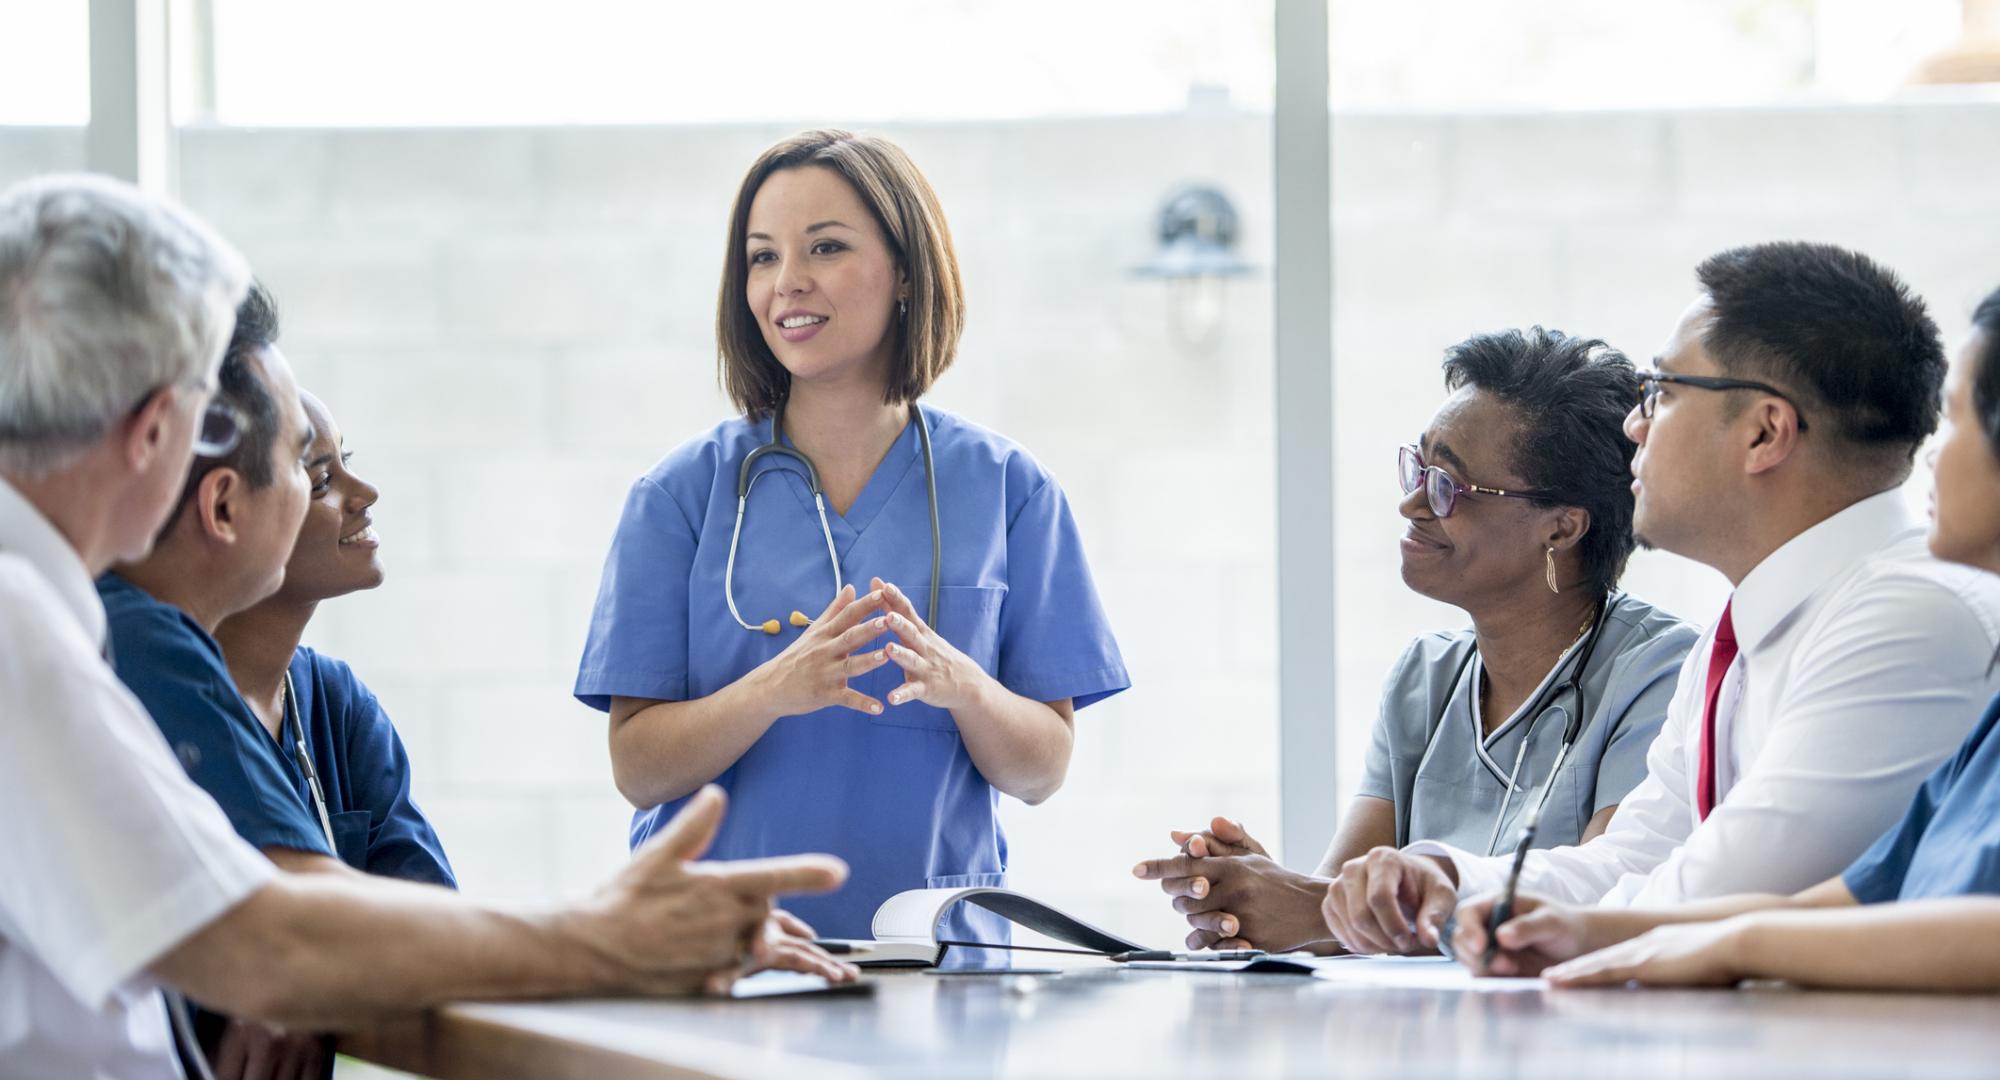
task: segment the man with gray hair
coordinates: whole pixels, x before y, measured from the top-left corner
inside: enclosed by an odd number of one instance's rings
[[[825,855],[732,864],[695,864],[721,820],[721,792],[706,789],[627,867],[584,903],[540,911],[502,910],[436,887],[354,875],[284,873],[238,838],[214,802],[188,779],[156,727],[105,662],[105,613],[91,582],[113,563],[143,558],[181,491],[192,453],[225,454],[238,436],[231,413],[210,408],[219,360],[249,276],[241,257],[189,215],[111,180],[54,176],[0,191],[0,822],[0,992],[0,1058],[11,1075],[179,1076],[166,987],[245,1018],[327,1029],[456,999],[721,989],[740,972],[773,965],[844,980],[854,975],[800,938],[807,928],[770,908],[773,894],[833,889],[846,867]]]

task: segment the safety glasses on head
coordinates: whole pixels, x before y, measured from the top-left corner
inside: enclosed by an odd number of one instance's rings
[[[224,457],[234,451],[240,443],[245,422],[240,413],[218,397],[212,395],[198,420],[191,451],[195,457],[213,459]],[[148,391],[128,412],[135,418],[167,386],[161,386]],[[180,386],[182,392],[193,392],[213,395],[215,388],[212,382],[191,381]]]
[[[1469,483],[1461,484],[1439,467],[1424,463],[1419,446],[1405,445],[1399,449],[1399,477],[1402,493],[1406,496],[1424,487],[1430,509],[1435,516],[1441,518],[1449,517],[1455,509],[1458,498],[1465,494],[1489,495],[1513,498],[1548,500],[1553,498],[1551,493],[1534,490],[1512,491]]]
[[[219,399],[212,399],[201,416],[193,447],[194,456],[213,459],[224,457],[234,451],[240,442],[244,423],[242,417],[235,409]]]

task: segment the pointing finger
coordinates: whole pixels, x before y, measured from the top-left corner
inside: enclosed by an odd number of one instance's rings
[[[844,882],[848,875],[848,864],[834,856],[822,854],[801,855],[700,864],[701,871],[718,879],[737,895],[750,898],[799,893],[817,893],[831,891]]]
[[[657,836],[641,851],[656,853],[654,857],[683,861],[700,858],[713,840],[722,819],[726,801],[721,788],[711,784],[703,787],[683,805]]]

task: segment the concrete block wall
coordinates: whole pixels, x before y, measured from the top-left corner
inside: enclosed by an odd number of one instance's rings
[[[583,890],[623,860],[626,808],[610,784],[603,719],[567,697],[599,570],[625,486],[664,451],[725,413],[713,380],[712,309],[725,214],[741,169],[786,126],[707,127],[450,130],[189,130],[182,139],[183,196],[249,253],[285,309],[287,354],[341,421],[358,470],[381,485],[386,587],[325,606],[311,639],[354,663],[389,705],[416,759],[418,800],[432,813],[469,890],[527,899]],[[1164,849],[1164,830],[1226,812],[1276,840],[1272,515],[1269,118],[1251,114],[1194,115],[891,127],[941,192],[968,279],[972,310],[965,348],[934,401],[1014,436],[1047,462],[1068,488],[1137,686],[1082,714],[1070,782],[1044,807],[1006,806],[1018,885],[1147,940],[1177,940],[1178,917],[1125,873],[1136,858]],[[1390,454],[1422,427],[1439,397],[1438,354],[1470,332],[1535,322],[1593,335],[1648,357],[1692,293],[1692,265],[1721,246],[1788,236],[1861,246],[1905,272],[1955,334],[1977,296],[2000,281],[2000,207],[1989,196],[2000,149],[2000,104],[1947,103],[1859,108],[1555,114],[1343,114],[1335,119],[1337,565],[1338,701],[1342,761],[1326,797],[1339,800],[1358,775],[1383,671],[1412,633],[1459,619],[1407,593],[1397,579]],[[1187,179],[1218,183],[1243,212],[1244,255],[1263,270],[1225,286],[1221,328],[1206,346],[1177,339],[1166,287],[1124,273],[1147,255],[1157,201]],[[1699,621],[1721,604],[1722,580],[1665,556],[1640,555],[1627,586]],[[0,181],[82,161],[74,129],[0,129]]]

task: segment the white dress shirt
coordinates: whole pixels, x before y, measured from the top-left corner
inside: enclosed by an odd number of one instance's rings
[[[1902,815],[1921,781],[1963,741],[2000,685],[1993,664],[2000,641],[2000,577],[1936,560],[1927,550],[1924,524],[1911,513],[1898,490],[1862,500],[1802,533],[1768,556],[1744,578],[1732,597],[1732,619],[1740,651],[1723,678],[1716,710],[1716,804],[1705,821],[1695,811],[1705,687],[1713,643],[1712,626],[1686,658],[1661,731],[1648,754],[1648,776],[1620,805],[1604,834],[1581,845],[1529,853],[1519,888],[1566,902],[1648,907],[1745,892],[1790,894],[1839,874]],[[1503,888],[1512,856],[1484,857],[1425,841],[1404,850],[1453,859],[1465,897]]]
[[[0,823],[0,1034],[0,1072],[8,1076],[153,1077],[180,1075],[159,987],[145,973],[155,960],[272,879],[277,870],[239,838],[217,805],[187,777],[157,727],[101,657],[106,617],[86,569],[66,539],[8,483],[0,479]]]

